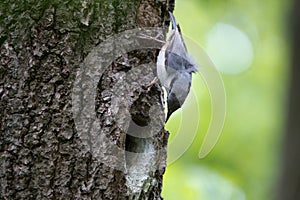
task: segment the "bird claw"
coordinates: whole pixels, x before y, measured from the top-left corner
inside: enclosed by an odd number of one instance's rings
[[[156,77],[150,82],[151,83],[145,86],[144,87],[145,91],[146,89],[148,93],[149,92],[153,86],[154,85],[158,82],[158,78]]]

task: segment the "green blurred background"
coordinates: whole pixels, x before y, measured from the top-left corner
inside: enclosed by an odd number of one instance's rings
[[[169,143],[179,134],[187,134],[189,127],[195,125],[193,119],[181,124],[181,114],[192,110],[196,107],[200,109],[200,120],[198,124],[197,134],[182,156],[174,162],[168,164],[164,177],[163,190],[163,197],[167,200],[245,200],[265,200],[272,199],[275,194],[276,186],[280,168],[281,144],[284,132],[287,92],[289,77],[289,66],[288,21],[290,5],[290,1],[276,0],[176,0],[174,14],[180,24],[184,35],[198,43],[207,53],[220,73],[223,80],[226,93],[226,117],[222,133],[217,144],[208,156],[202,159],[198,159],[198,154],[209,125],[212,113],[212,107],[209,92],[202,78],[198,75],[194,76],[193,89],[197,102],[190,95],[182,110],[176,112],[168,122],[166,128],[171,132]],[[190,113],[189,118],[197,117]],[[193,56],[198,53],[190,51]]]

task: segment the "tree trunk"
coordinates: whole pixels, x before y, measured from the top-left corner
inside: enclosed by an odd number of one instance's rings
[[[141,49],[139,45],[131,45],[142,40],[131,40],[135,33],[143,35],[149,32],[139,29],[129,32],[125,30],[146,27],[166,27],[169,22],[167,10],[173,10],[173,0],[132,0],[70,1],[11,1],[5,0],[0,2],[0,131],[0,199],[162,199],[160,195],[163,175],[166,163],[166,147],[168,134],[163,128],[164,115],[161,100],[161,91],[158,85],[148,86],[154,77],[157,48],[149,49],[151,45],[145,45],[148,49]],[[166,34],[160,29],[156,29],[157,34]]]
[[[281,177],[278,191],[276,199],[281,200],[293,200],[300,199],[300,128],[299,124],[300,120],[300,89],[299,91],[300,83],[300,20],[300,2],[295,0],[292,11],[291,30],[291,78],[289,99],[288,104],[288,108],[286,128],[286,132],[284,140],[284,149],[282,161],[283,165]]]

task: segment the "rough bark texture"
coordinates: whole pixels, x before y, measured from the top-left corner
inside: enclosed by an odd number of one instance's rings
[[[290,92],[288,104],[288,111],[286,127],[286,132],[285,136],[283,158],[282,157],[283,167],[279,187],[276,199],[279,200],[293,200],[300,199],[300,124],[299,126],[300,118],[300,75],[300,20],[300,1],[294,1],[291,20],[291,66],[291,77]]]
[[[173,10],[173,0],[134,0],[38,1],[15,1],[1,0],[0,5],[0,163],[0,199],[161,199],[160,195],[166,157],[166,145],[168,136],[163,127],[155,134],[150,137],[141,138],[128,135],[126,131],[119,129],[116,121],[123,118],[127,117],[124,112],[117,112],[119,116],[114,116],[114,106],[110,90],[122,77],[140,65],[151,63],[155,63],[157,49],[147,50],[137,50],[123,54],[105,70],[99,79],[95,110],[102,131],[98,134],[104,136],[124,151],[124,160],[118,165],[122,168],[110,167],[110,160],[102,160],[98,158],[94,151],[89,151],[79,134],[75,125],[72,109],[72,90],[77,71],[88,56],[91,50],[111,36],[126,30],[141,27],[165,27],[168,23],[167,10]],[[144,87],[137,84],[140,80],[133,81],[128,92],[117,97],[119,102],[126,104],[133,122],[129,123],[128,131],[135,132],[143,131],[142,127],[150,123],[149,113],[153,105],[161,105],[161,92],[157,84],[150,88],[146,87],[154,76],[145,74]],[[152,156],[149,160],[145,154],[129,154],[133,152],[145,152],[150,151]],[[88,143],[91,147],[96,144],[92,137],[88,135]],[[157,118],[157,122],[163,120],[163,111]],[[135,174],[144,174],[141,180],[134,180],[140,177]],[[152,162],[148,165],[143,163]]]

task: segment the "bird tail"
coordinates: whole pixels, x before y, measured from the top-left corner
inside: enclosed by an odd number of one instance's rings
[[[171,14],[173,13],[169,11],[169,13],[172,23],[172,29],[176,29],[177,25],[176,19],[175,18],[173,14]]]

